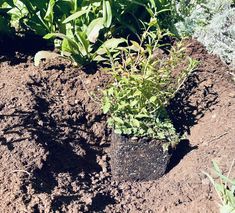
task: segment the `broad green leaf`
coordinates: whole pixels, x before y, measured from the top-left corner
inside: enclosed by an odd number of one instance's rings
[[[112,11],[111,7],[110,2],[109,0],[103,0],[103,23],[106,28],[110,27],[110,26],[112,22]]]
[[[85,52],[82,51],[80,52],[83,52],[83,55],[88,55],[89,53],[89,46],[90,44],[86,37],[86,36],[85,32],[76,31],[78,32],[76,33],[77,37]]]
[[[34,12],[34,8],[31,2],[32,1],[26,0],[21,0],[22,3],[26,6],[28,11],[29,11],[30,14],[34,14],[35,10]]]
[[[95,19],[88,25],[86,33],[89,41],[93,43],[95,43],[97,41],[99,34],[100,30],[104,28],[103,21],[103,19],[102,18],[99,18]]]
[[[140,46],[140,44],[135,41],[131,40],[132,46],[129,48],[135,51],[137,51],[144,52],[144,48]]]
[[[122,38],[111,38],[104,42],[96,52],[97,54],[101,55],[107,53],[107,49],[108,50],[112,52],[112,48],[113,49],[117,48],[120,44],[126,42],[126,39]]]
[[[165,136],[163,132],[157,132],[157,135],[159,139],[164,139],[165,137]]]
[[[65,24],[80,17],[85,14],[89,12],[91,10],[89,9],[85,10],[82,10],[75,13],[66,18],[62,23]]]
[[[112,96],[114,93],[114,88],[112,87],[108,89],[107,92],[109,96]]]
[[[132,132],[133,128],[127,128],[123,130],[123,133],[128,135],[132,134]]]
[[[121,135],[122,133],[123,132],[119,129],[115,129],[114,132],[117,134]]]
[[[66,39],[67,41],[67,45],[69,45],[70,51],[71,49],[74,53],[78,52],[76,53],[80,52],[79,49],[78,44],[67,36],[61,33],[50,33],[46,35],[42,38],[49,39],[57,37],[61,39]]]
[[[137,96],[141,96],[142,95],[141,91],[138,90],[134,92],[133,97]]]

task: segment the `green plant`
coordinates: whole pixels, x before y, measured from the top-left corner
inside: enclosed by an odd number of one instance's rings
[[[39,35],[45,35],[46,33],[54,31],[56,25],[54,21],[54,13],[53,8],[55,4],[55,0],[45,0],[39,1],[35,0],[31,1],[27,0],[5,0],[3,6],[9,10],[7,14],[11,16],[11,22],[12,26],[13,26],[19,30],[21,30],[21,29],[26,31],[30,30]]]
[[[50,39],[51,38],[58,38],[62,40],[58,45],[62,52],[62,54],[69,55],[76,63],[83,64],[89,63],[92,61],[104,61],[102,56],[107,52],[105,51],[100,55],[100,50],[109,47],[107,46],[113,47],[108,50],[113,51],[121,43],[123,43],[123,38],[128,36],[135,37],[142,31],[142,22],[151,20],[156,13],[159,18],[159,26],[162,24],[161,20],[165,20],[162,14],[169,11],[168,5],[167,1],[160,1],[146,0],[142,1],[138,0],[132,0],[126,1],[122,0],[114,1],[109,0],[95,1],[86,1],[84,0],[77,6],[75,11],[62,22],[66,27],[65,32],[47,34],[44,38]],[[106,42],[110,44],[106,46]],[[157,12],[161,10],[161,13]]]
[[[10,35],[12,33],[12,29],[10,25],[10,20],[11,18],[9,14],[8,15],[9,8],[6,8],[5,3],[4,1],[0,1],[0,35]]]
[[[235,179],[232,179],[229,177],[232,169],[234,165],[235,161],[234,159],[233,161],[230,168],[228,173],[227,176],[223,175],[223,174],[217,163],[214,160],[213,163],[213,168],[216,175],[220,178],[220,183],[216,182],[212,176],[205,172],[203,172],[209,179],[213,185],[220,199],[221,203],[219,204],[221,213],[235,213]]]
[[[159,48],[163,46],[158,42],[164,37],[168,35],[167,33],[163,34],[158,28],[156,19],[151,22],[141,38],[140,44],[135,41],[131,41],[132,45],[122,49],[122,53],[120,57],[113,57],[110,53],[110,60],[111,68],[109,69],[115,81],[104,91],[103,108],[103,113],[109,113],[110,117],[108,121],[109,126],[112,127],[117,134],[129,135],[141,137],[145,136],[158,139],[164,140],[173,144],[177,143],[179,139],[174,127],[167,114],[166,107],[171,99],[180,88],[190,72],[195,68],[197,62],[186,56],[184,50],[179,43],[171,49],[168,56],[162,54]],[[185,67],[178,75],[174,76],[172,72],[184,61]],[[151,29],[155,27],[155,30]]]
[[[100,31],[104,30],[103,37],[108,37],[104,34],[109,30],[106,30],[110,27],[112,19],[111,6],[109,0],[105,0],[101,1],[95,1],[91,2],[87,1],[83,1],[82,4],[76,6],[75,12],[73,13],[61,22],[65,25],[65,33],[50,33],[44,36],[44,38],[49,39],[53,38],[53,37],[61,39],[58,45],[64,55],[69,55],[74,62],[81,64],[85,64],[95,60],[101,60],[96,53],[99,48],[108,47],[107,42],[100,41],[98,38],[100,35]],[[114,43],[113,47],[124,41],[124,39],[113,39],[109,41]]]
[[[103,49],[105,45],[101,47],[105,41],[115,38],[115,44],[118,44],[117,39],[129,37],[132,39],[137,40],[139,34],[143,33],[142,22],[148,22],[153,18],[158,18],[158,27],[162,29],[172,29],[172,17],[173,13],[171,13],[172,5],[168,0],[92,0],[83,0],[79,1],[75,0],[14,0],[1,0],[3,9],[7,10],[7,14],[10,18],[11,25],[15,27],[19,31],[24,33],[30,31],[38,35],[45,36],[46,39],[53,39],[55,44],[61,51],[62,55],[68,56],[75,62],[79,64],[85,64],[95,60],[99,62],[103,60],[102,55],[96,53],[99,48]],[[4,22],[0,18],[0,23]],[[112,51],[116,48],[112,46]]]

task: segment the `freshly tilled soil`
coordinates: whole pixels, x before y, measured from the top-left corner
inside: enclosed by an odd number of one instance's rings
[[[218,212],[218,200],[215,191],[202,171],[212,172],[211,165],[211,160],[216,160],[223,170],[227,171],[235,155],[235,87],[230,77],[228,68],[215,56],[209,55],[201,44],[191,39],[188,43],[187,53],[200,61],[200,65],[174,99],[168,109],[179,134],[187,133],[187,140],[183,140],[173,154],[166,175],[157,180],[144,182],[113,181],[111,177],[109,148],[110,144],[110,131],[106,125],[106,116],[101,113],[101,89],[105,87],[110,80],[110,76],[101,71],[83,70],[70,66],[68,62],[61,59],[56,59],[43,64],[39,67],[34,66],[31,58],[23,53],[12,54],[0,53],[0,71],[1,75],[0,84],[0,212],[8,213],[17,212],[109,212],[153,213],[164,212],[184,213],[189,212]],[[230,174],[235,176],[235,168]]]

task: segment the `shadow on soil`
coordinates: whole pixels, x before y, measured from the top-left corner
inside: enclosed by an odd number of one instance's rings
[[[185,133],[190,134],[190,128],[198,123],[199,119],[203,117],[206,112],[211,109],[211,107],[217,103],[218,94],[211,88],[200,88],[200,83],[204,80],[199,80],[200,72],[193,72],[190,76],[182,89],[179,90],[175,97],[171,102],[167,110],[174,125],[178,133],[182,135]],[[203,90],[203,94],[199,97],[195,96],[195,95],[199,89],[199,91]]]
[[[44,87],[38,82],[34,82],[27,85],[35,99],[36,104],[33,104],[34,108],[33,110],[26,112],[16,110],[12,115],[0,115],[0,119],[11,119],[16,116],[19,121],[18,124],[4,129],[4,134],[12,134],[13,132],[20,135],[22,130],[27,131],[30,135],[28,139],[35,141],[43,147],[47,153],[47,156],[42,167],[32,171],[32,177],[31,182],[36,194],[37,193],[45,193],[52,194],[54,189],[57,187],[62,187],[58,181],[59,177],[62,175],[69,175],[70,180],[67,181],[66,176],[61,178],[66,180],[61,184],[69,185],[74,182],[79,185],[79,187],[84,185],[88,189],[92,187],[92,174],[97,174],[102,170],[100,166],[97,162],[97,156],[102,156],[102,149],[92,144],[93,140],[98,140],[89,126],[95,122],[99,122],[101,118],[97,115],[94,122],[93,119],[89,124],[86,118],[87,112],[81,110],[85,109],[81,106],[81,102],[76,105],[80,110],[75,119],[71,119],[70,113],[67,111],[66,106],[59,105],[61,111],[66,117],[57,119],[60,115],[60,111],[55,113],[51,107],[53,104],[53,100],[48,99],[42,94],[46,94],[51,91],[44,91]],[[62,196],[60,195],[54,198],[52,202],[52,210],[59,210],[64,204],[68,204],[75,200],[79,200],[79,195],[76,194],[71,187],[66,187],[66,193]],[[91,206],[89,207],[92,211],[104,209],[106,205],[116,202],[108,193],[104,194],[98,194],[93,198]],[[14,149],[14,143],[18,143],[25,140],[25,137],[18,140],[6,141],[5,137],[0,137],[0,144],[7,146],[9,150]],[[35,206],[35,212],[37,212],[37,207]]]
[[[21,36],[15,36],[1,37],[0,40],[0,48],[1,54],[0,59],[0,63],[5,61],[9,61],[11,66],[17,65],[18,64],[27,62],[28,58],[28,56],[32,56],[33,57],[38,51],[45,50],[52,50],[53,48],[53,44],[48,43],[48,40],[44,39],[41,37],[33,35],[27,34],[29,35]]]
[[[175,97],[171,102],[167,110],[174,125],[179,135],[182,136],[186,133],[190,135],[190,128],[197,124],[198,122],[204,115],[208,110],[211,110],[212,106],[217,103],[218,94],[211,88],[200,88],[200,83],[204,80],[199,80],[200,72],[193,72],[190,76],[182,89],[177,93]],[[172,151],[172,155],[167,171],[168,172],[175,166],[179,163],[182,158],[191,151],[198,147],[190,147],[190,141],[186,140],[182,140],[176,148],[176,149]],[[202,96],[199,97],[194,95],[199,90],[203,90]]]
[[[93,198],[92,203],[92,205],[90,211],[93,212],[103,212],[103,211],[107,205],[111,204],[115,204],[116,202],[114,198],[110,197],[111,196],[107,194],[103,194],[99,193]]]
[[[193,150],[199,148],[196,146],[192,147],[191,145],[190,147],[190,143],[189,140],[182,140],[172,152],[172,157],[171,155],[170,161],[167,167],[166,172],[167,173],[177,165],[183,158],[183,157]]]

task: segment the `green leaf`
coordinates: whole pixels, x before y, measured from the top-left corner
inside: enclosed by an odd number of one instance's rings
[[[212,161],[213,166],[216,172],[220,174],[222,174],[222,172],[219,167],[218,164],[214,161]]]
[[[107,49],[109,52],[113,52],[111,51],[116,48],[122,43],[127,42],[126,39],[122,38],[111,38],[104,42],[96,52],[97,54],[101,55],[107,53]]]
[[[103,113],[106,114],[109,110],[111,106],[111,104],[108,98],[105,98],[104,100],[103,109]]]
[[[112,117],[114,121],[120,124],[124,124],[124,122],[121,118],[113,116],[114,117]]]
[[[138,51],[142,53],[143,51],[144,53],[144,48],[140,46],[140,44],[135,41],[131,40],[132,46],[130,46],[130,50],[131,49],[134,51]]]
[[[152,103],[153,103],[157,100],[157,96],[153,96],[148,100]]]
[[[136,127],[140,127],[140,122],[136,119],[132,119],[131,122],[132,126]]]
[[[112,12],[110,2],[109,0],[103,0],[103,21],[104,25],[106,28],[110,27],[110,26],[112,22]]]
[[[55,0],[50,0],[48,4],[47,12],[46,13],[44,17],[44,20],[46,20],[50,22],[52,23],[50,24],[53,24],[54,14],[54,10],[53,12],[55,4],[56,3]]]
[[[119,129],[115,129],[114,132],[115,133],[121,135],[122,133],[123,132]]]
[[[83,55],[88,55],[89,53],[89,48],[90,44],[86,37],[86,36],[85,32],[83,32],[77,31],[77,32],[76,34],[79,41],[82,46],[84,51],[81,50],[82,53],[83,51]]]
[[[100,30],[104,28],[103,20],[102,18],[98,18],[96,19],[95,19],[88,25],[86,33],[89,41],[93,43],[95,43],[97,41],[99,34]]]
[[[65,24],[78,18],[87,13],[89,13],[90,9],[86,9],[88,10],[84,10],[78,11],[75,13],[66,18],[62,23]]]
[[[138,100],[133,100],[135,101],[131,101],[130,105],[131,107],[135,106],[138,102]]]
[[[42,38],[49,39],[56,37],[60,38],[64,40],[67,40],[66,45],[70,48],[66,48],[69,49],[71,52],[79,54],[80,52],[78,44],[73,40],[71,39],[67,36],[61,33],[50,33],[46,35]]]

